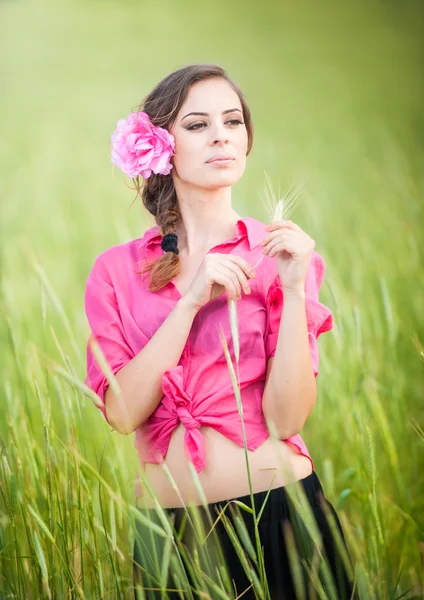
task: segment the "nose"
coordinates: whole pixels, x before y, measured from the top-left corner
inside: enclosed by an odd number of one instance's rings
[[[223,123],[219,123],[213,128],[212,139],[212,144],[215,145],[229,144],[228,132],[225,128],[225,126]]]
[[[219,136],[221,137],[215,137],[214,142],[213,140],[213,145],[217,145],[219,146],[230,143],[228,137],[224,136]]]

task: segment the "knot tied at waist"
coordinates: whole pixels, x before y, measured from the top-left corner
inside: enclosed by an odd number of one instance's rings
[[[193,429],[200,428],[201,423],[194,418],[187,409],[186,407],[182,406],[177,406],[176,411],[180,420],[187,429]]]
[[[162,389],[164,396],[162,399],[162,403],[176,420],[176,427],[179,421],[183,424],[186,429],[184,437],[185,449],[186,456],[194,465],[197,472],[201,471],[205,465],[205,449],[203,436],[200,432],[201,422],[192,415],[193,405],[192,399],[186,392],[184,388],[184,373],[182,365],[178,365],[162,373]]]

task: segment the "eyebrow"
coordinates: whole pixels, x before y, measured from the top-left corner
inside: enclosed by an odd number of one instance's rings
[[[209,116],[209,113],[201,112],[193,112],[189,113],[182,118],[181,121],[185,119],[187,117],[191,115],[198,115],[205,116]],[[242,112],[241,110],[237,108],[232,108],[234,109],[229,109],[222,112],[223,115],[229,113],[237,111],[241,113]]]

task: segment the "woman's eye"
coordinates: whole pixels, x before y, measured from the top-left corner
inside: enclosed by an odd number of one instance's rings
[[[188,127],[187,126],[187,130],[188,130],[198,129],[198,126],[204,125],[204,123],[197,123],[195,124]]]
[[[188,127],[187,126],[187,130],[195,130],[199,129],[202,125],[205,125],[205,123],[196,123],[192,125]],[[226,122],[229,123],[237,125],[242,124],[244,123],[238,119],[233,119]]]

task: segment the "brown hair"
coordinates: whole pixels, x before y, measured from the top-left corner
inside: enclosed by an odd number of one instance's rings
[[[253,125],[249,108],[241,90],[222,68],[213,64],[192,64],[173,72],[160,81],[150,93],[144,99],[137,110],[143,111],[147,113],[153,125],[169,129],[173,124],[179,111],[185,100],[191,86],[200,81],[217,77],[226,80],[237,94],[241,103],[248,136],[247,156],[250,152],[253,142]],[[139,177],[134,179],[136,193],[140,196],[145,207],[155,218],[157,224],[161,229],[162,236],[175,231],[175,224],[182,219],[171,173],[166,175],[152,173],[149,178],[141,182]],[[175,253],[169,250],[163,256],[144,266],[139,274],[151,271],[149,291],[157,291],[163,287],[179,273],[179,256]]]

